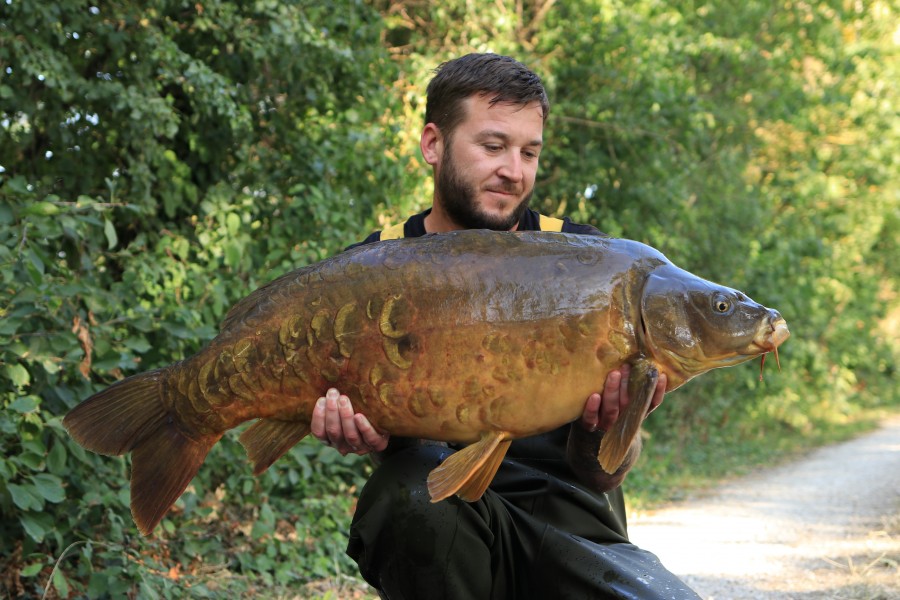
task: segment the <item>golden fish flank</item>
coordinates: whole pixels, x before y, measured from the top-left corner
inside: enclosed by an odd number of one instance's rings
[[[586,398],[602,384],[608,371],[630,363],[630,407],[604,439],[598,461],[608,472],[617,469],[636,434],[660,373],[666,373],[670,391],[709,369],[737,364],[776,349],[789,335],[784,318],[735,290],[708,282],[676,267],[655,249],[628,240],[549,233],[508,233],[465,231],[367,245],[290,273],[257,290],[236,305],[223,322],[219,335],[197,354],[171,366],[130,377],[85,400],[63,419],[72,437],[92,451],[108,454],[132,453],[132,513],[142,533],[151,532],[192,479],[207,454],[224,432],[246,421],[255,421],[240,437],[258,474],[307,434],[314,402],[332,384],[342,389],[377,428],[392,434],[470,444],[450,457],[429,476],[429,489],[435,502],[454,494],[471,501],[481,496],[512,439],[551,430],[579,417]]]

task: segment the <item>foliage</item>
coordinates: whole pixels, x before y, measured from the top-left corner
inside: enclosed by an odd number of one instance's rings
[[[768,369],[764,383],[749,365],[710,374],[676,392],[649,421],[645,461],[629,479],[629,492],[675,495],[685,476],[712,474],[722,456],[760,462],[867,417],[871,410],[898,405],[895,366],[900,355],[900,142],[897,3],[837,1],[723,4],[607,0],[494,2],[306,1],[196,2],[37,3],[8,0],[0,5],[0,403],[0,581],[8,596],[38,597],[50,582],[59,595],[219,596],[227,592],[245,596],[354,572],[343,551],[355,491],[367,475],[367,463],[302,442],[260,478],[254,478],[232,433],[225,437],[153,538],[137,538],[128,511],[128,460],[87,454],[67,438],[59,419],[79,401],[123,376],[179,360],[211,338],[228,307],[255,287],[291,268],[321,259],[379,227],[428,205],[431,184],[417,151],[425,85],[434,66],[463,52],[488,50],[516,55],[543,75],[553,103],[534,206],[656,245],[686,269],[741,289],[785,314],[794,334],[781,353],[783,372]]]
[[[82,539],[52,576],[56,590],[93,595],[94,590],[174,597],[211,594],[216,569],[245,575],[248,585],[287,584],[346,570],[350,561],[338,550],[356,487],[365,475],[362,461],[337,460],[314,445],[300,445],[262,479],[252,479],[244,455],[226,439],[155,539],[137,539],[128,511],[127,461],[92,455],[68,440],[59,420],[71,406],[122,376],[178,360],[212,337],[227,308],[254,288],[286,270],[336,252],[368,225],[371,204],[385,192],[373,179],[389,180],[396,166],[382,153],[386,132],[379,124],[388,98],[382,86],[394,70],[381,45],[379,15],[355,1],[327,7],[314,2],[123,2],[99,6],[72,1],[59,3],[5,2],[0,23],[0,341],[0,448],[0,541],[9,594],[40,595],[56,558],[72,543]]]

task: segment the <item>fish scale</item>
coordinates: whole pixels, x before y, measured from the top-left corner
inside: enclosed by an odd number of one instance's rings
[[[588,395],[600,389],[609,371],[630,363],[629,407],[603,439],[598,460],[609,473],[617,469],[637,435],[660,374],[668,376],[668,391],[712,368],[734,365],[775,349],[789,336],[783,317],[737,291],[706,281],[675,266],[655,249],[633,241],[596,236],[533,232],[513,233],[472,230],[370,244],[284,275],[247,296],[228,313],[217,337],[195,355],[170,366],[130,377],[85,400],[65,417],[64,424],[74,439],[92,451],[108,454],[133,453],[132,512],[139,529],[148,535],[193,478],[209,451],[226,430],[254,420],[240,437],[258,474],[309,433],[309,423],[315,402],[330,387],[340,388],[377,429],[395,435],[469,444],[446,460],[428,478],[434,502],[455,494],[468,501],[479,498],[497,470],[510,440],[549,431],[579,418]]]

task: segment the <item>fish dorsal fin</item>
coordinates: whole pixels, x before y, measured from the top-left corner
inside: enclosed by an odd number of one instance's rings
[[[507,432],[493,432],[486,435],[479,441],[453,454],[429,474],[427,483],[432,502],[437,502],[457,493],[461,499],[471,502],[478,500],[491,482],[505,455],[511,441]]]
[[[298,421],[285,421],[274,419],[260,419],[243,432],[239,439],[254,466],[254,475],[259,475],[310,432],[308,424]]]
[[[643,421],[650,406],[656,387],[659,375],[657,368],[649,360],[641,360],[633,365],[629,379],[628,390],[630,401],[624,412],[620,414],[613,428],[606,432],[602,438],[598,454],[598,462],[605,472],[613,475],[622,464],[635,438],[639,433]]]
[[[289,286],[299,275],[302,269],[298,269],[269,282],[249,294],[232,306],[220,324],[219,330],[223,331],[231,327],[244,320],[249,313],[258,309],[262,303],[271,302],[271,297],[281,287]]]

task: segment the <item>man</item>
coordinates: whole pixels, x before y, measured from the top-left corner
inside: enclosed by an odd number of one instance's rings
[[[601,471],[596,458],[600,440],[627,404],[628,366],[610,373],[601,392],[587,398],[581,420],[549,433],[513,442],[492,484],[481,499],[470,504],[455,497],[431,504],[425,485],[427,473],[454,451],[444,443],[389,438],[374,429],[363,415],[355,414],[348,398],[332,388],[317,404],[312,418],[312,435],[343,453],[377,453],[380,464],[362,491],[351,528],[348,550],[367,581],[390,600],[521,598],[698,598],[694,593],[663,567],[655,556],[628,543],[621,483],[640,453],[640,443],[636,441],[622,467],[613,476]],[[363,243],[471,228],[502,230],[551,230],[598,235],[596,228],[541,216],[527,207],[534,186],[549,104],[538,76],[511,58],[489,54],[471,54],[441,65],[428,87],[425,123],[419,147],[427,163],[432,165],[435,183],[432,207],[399,226],[371,234]],[[667,381],[662,374],[650,410],[661,403]]]

